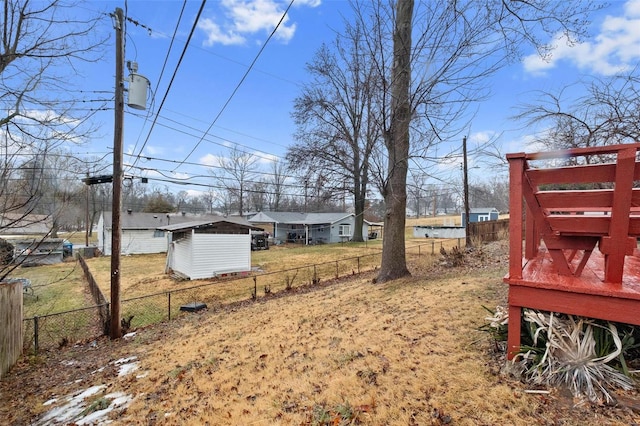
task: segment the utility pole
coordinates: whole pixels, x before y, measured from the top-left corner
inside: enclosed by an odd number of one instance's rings
[[[121,238],[121,217],[122,183],[123,143],[124,99],[124,68],[123,31],[124,17],[122,8],[116,8],[115,15],[116,45],[115,90],[114,145],[113,156],[113,185],[111,263],[111,276],[110,339],[120,338],[122,333],[120,318],[120,272]]]
[[[468,175],[467,152],[467,140],[466,135],[463,139],[463,169],[464,191],[464,199],[465,219],[464,228],[465,226],[466,243],[466,247],[471,247],[472,245],[471,237],[469,229],[469,220],[470,210],[469,206],[468,185]]]
[[[88,250],[89,244],[89,239],[90,227],[89,220],[90,216],[89,211],[89,185],[86,185],[85,191],[86,193],[86,203],[85,226],[85,242],[86,250]],[[89,173],[87,172],[86,176],[88,181],[89,177]]]

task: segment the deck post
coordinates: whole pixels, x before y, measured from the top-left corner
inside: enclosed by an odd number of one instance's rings
[[[524,153],[506,155],[509,162],[510,184],[510,208],[509,235],[510,245],[509,268],[509,277],[515,279],[522,278],[522,238],[523,196],[522,194],[523,176],[525,157]]]

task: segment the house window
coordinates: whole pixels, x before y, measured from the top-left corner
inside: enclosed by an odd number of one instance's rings
[[[351,236],[351,225],[349,224],[341,224],[343,225],[339,225],[339,230],[338,235],[341,236]]]
[[[165,232],[161,230],[155,230],[154,233],[153,237],[156,238],[163,238],[165,236]]]

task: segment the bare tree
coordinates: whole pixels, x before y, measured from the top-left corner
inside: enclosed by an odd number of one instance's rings
[[[236,207],[241,216],[244,212],[247,193],[251,185],[256,174],[258,158],[252,154],[241,150],[236,144],[230,148],[228,157],[219,156],[217,167],[210,169],[210,173],[214,176],[219,186],[225,189],[228,194],[231,201]]]
[[[398,0],[396,6],[396,17],[393,32],[393,64],[391,74],[390,98],[391,96],[389,126],[384,133],[384,141],[388,154],[388,172],[386,181],[381,190],[387,208],[384,219],[385,229],[381,266],[377,280],[382,282],[399,278],[410,274],[406,266],[404,229],[406,221],[407,177],[410,145],[409,134],[411,115],[411,71],[413,0]]]
[[[367,191],[371,174],[370,169],[374,148],[380,142],[381,134],[376,115],[377,99],[375,79],[380,77],[370,56],[365,54],[366,26],[358,22],[352,25],[346,23],[345,35],[338,35],[331,49],[325,45],[320,48],[311,62],[307,66],[307,70],[313,77],[313,81],[303,87],[302,92],[295,100],[293,116],[298,128],[296,135],[298,142],[289,148],[286,157],[290,168],[302,172],[309,180],[313,174],[316,181],[321,177],[316,171],[321,170],[322,179],[329,183],[324,188],[331,188],[339,196],[345,189],[344,182],[349,182],[346,188],[353,195],[356,218],[353,237],[353,241],[363,241],[362,232]]]
[[[96,29],[98,18],[79,19],[75,3],[56,0],[32,2],[28,0],[5,0],[0,11],[0,116],[1,139],[0,148],[1,163],[0,168],[0,213],[6,217],[9,212],[17,219],[1,222],[0,231],[29,219],[42,194],[42,182],[38,181],[43,175],[34,170],[29,183],[18,184],[19,168],[27,161],[33,161],[43,153],[50,153],[64,144],[82,142],[94,129],[89,120],[93,113],[85,106],[92,100],[73,88],[73,82],[78,80],[78,63],[82,61],[93,61],[98,59],[98,48],[103,40],[96,38],[99,33]],[[0,268],[0,280],[7,277],[12,267]]]
[[[604,78],[594,78],[585,83],[578,83],[586,94],[575,99],[565,99],[568,87],[556,93],[546,91],[540,92],[537,102],[521,106],[521,111],[515,118],[522,120],[528,125],[544,125],[549,127],[548,131],[541,134],[533,141],[543,145],[549,149],[561,149],[607,145],[640,141],[640,70],[640,65],[626,73]]]
[[[511,61],[519,57],[522,46],[526,43],[534,45],[542,55],[548,53],[549,47],[540,42],[539,36],[547,37],[558,32],[563,32],[569,40],[576,40],[585,27],[584,18],[592,6],[589,2],[579,5],[551,0],[517,1],[484,0],[420,2],[415,9],[413,0],[397,0],[393,11],[384,1],[377,1],[368,9],[364,3],[357,3],[357,19],[364,23],[372,22],[367,33],[367,49],[383,78],[375,79],[382,85],[377,89],[381,96],[379,104],[384,116],[380,123],[387,154],[387,170],[380,175],[379,189],[385,200],[386,209],[382,264],[378,277],[380,282],[408,275],[404,247],[404,231],[406,204],[406,178],[410,157],[434,158],[431,152],[433,145],[458,135],[467,125],[466,111],[471,104],[485,98],[487,78]],[[389,34],[393,34],[393,54],[389,54]],[[390,30],[389,22],[395,22]]]
[[[283,202],[285,185],[287,177],[285,174],[286,168],[285,164],[278,160],[276,160],[271,163],[271,181],[268,186],[270,188],[269,199],[269,209],[272,211],[279,211]]]
[[[29,206],[28,210],[34,213],[47,216],[51,224],[51,237],[57,238],[59,229],[69,230],[76,224],[83,221],[85,208],[81,195],[83,191],[82,184],[78,171],[85,167],[85,163],[76,157],[72,152],[61,149],[57,149],[51,152],[44,151],[22,164],[19,169],[26,192],[33,192],[35,196],[33,206]]]
[[[210,214],[214,213],[213,212],[214,201],[216,200],[216,193],[213,188],[209,188],[207,191],[200,195],[200,199],[202,203],[202,204],[206,206],[205,211]]]

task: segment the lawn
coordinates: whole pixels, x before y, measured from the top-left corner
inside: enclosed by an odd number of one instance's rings
[[[24,317],[29,318],[37,315],[41,316],[75,309],[93,305],[93,301],[88,296],[82,270],[78,262],[70,259],[62,263],[51,265],[27,267],[20,267],[13,271],[11,276],[29,279],[32,284],[33,292],[25,293],[23,297],[24,303]]]
[[[560,389],[525,385],[505,372],[504,354],[497,352],[488,334],[477,329],[485,323],[486,307],[506,303],[506,285],[501,282],[507,267],[506,242],[499,242],[468,255],[461,268],[449,268],[424,256],[410,256],[411,277],[383,284],[372,284],[373,273],[314,286],[279,297],[260,298],[255,302],[186,315],[177,320],[138,330],[130,338],[111,341],[106,338],[51,353],[19,364],[0,383],[0,417],[10,424],[27,424],[49,411],[69,412],[65,402],[93,386],[103,386],[97,394],[80,399],[79,413],[87,414],[120,401],[129,401],[127,409],[107,409],[101,414],[113,424],[310,425],[358,424],[375,425],[465,425],[632,424],[639,419],[630,408],[638,404],[637,392],[617,393],[618,406],[593,406],[575,401]],[[132,364],[127,373],[117,367],[123,358]],[[84,414],[79,414],[65,423],[79,422]]]
[[[223,303],[249,299],[256,286],[261,295],[267,286],[273,293],[285,289],[288,281],[294,288],[314,280],[314,273],[323,278],[335,275],[337,261],[338,275],[343,276],[357,270],[370,270],[379,266],[383,240],[378,239],[360,243],[350,243],[307,246],[296,244],[287,244],[279,246],[271,246],[270,250],[252,252],[252,262],[256,276],[308,265],[324,264],[315,269],[311,268],[264,276],[256,284],[251,277],[226,283],[213,280],[182,281],[173,279],[164,273],[166,258],[166,253],[157,254],[121,256],[121,296],[122,300],[199,286],[198,297],[205,297]],[[35,296],[25,295],[25,317],[41,316],[94,305],[86,290],[80,266],[69,259],[61,264],[17,269],[11,276],[29,278],[33,283]],[[458,243],[454,240],[431,240],[413,238],[412,226],[416,224],[441,224],[444,219],[440,216],[436,218],[407,219],[406,235],[408,256],[435,254],[432,259],[437,259],[441,245],[448,248]],[[106,299],[110,299],[110,279],[111,257],[98,257],[86,260]],[[85,235],[79,232],[64,238],[74,237],[79,241]],[[220,282],[215,287],[206,289],[202,286],[214,282]],[[156,309],[153,304],[150,309]]]

